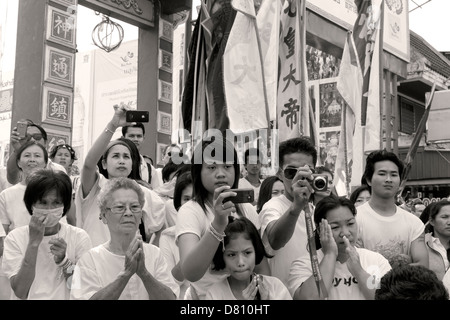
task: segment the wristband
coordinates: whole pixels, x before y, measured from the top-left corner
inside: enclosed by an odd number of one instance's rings
[[[106,126],[105,129],[106,134],[108,132],[112,134],[116,133],[115,132],[111,130]]]
[[[57,263],[58,268],[59,267],[63,267],[62,266],[67,263],[68,259],[66,255],[63,260],[59,263]]]

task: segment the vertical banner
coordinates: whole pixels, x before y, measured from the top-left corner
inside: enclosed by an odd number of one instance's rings
[[[344,48],[343,56],[337,84],[337,88],[345,101],[342,114],[340,142],[339,141],[338,153],[335,166],[334,183],[337,192],[339,196],[349,196],[351,191],[350,186],[353,170],[353,164],[358,165],[362,164],[362,146],[361,141],[355,144],[353,140],[357,132],[356,137],[361,134],[361,127],[360,122],[355,120],[360,118],[361,106],[362,72],[356,54],[355,44],[351,32],[348,32],[347,39]]]
[[[300,124],[304,115],[302,111],[308,108],[302,104],[302,89],[305,85],[302,81],[301,73],[304,64],[300,60],[300,51],[305,49],[301,45],[301,19],[304,15],[302,9],[301,0],[293,0],[291,1],[285,1],[281,14],[281,33],[279,49],[279,56],[280,74],[278,83],[277,124],[279,132],[279,142],[295,137],[302,136],[303,132],[300,131]],[[304,95],[307,90],[303,90]]]
[[[370,70],[371,68],[367,92],[365,91],[364,97],[367,97],[366,114],[366,120],[370,118],[370,121],[366,121],[365,125],[364,144],[364,151],[366,154],[381,148],[381,106],[382,102],[380,99],[380,90],[384,90],[380,86],[380,77],[382,77],[379,72],[380,68],[380,44],[380,29],[379,24],[381,11],[380,0],[373,0],[372,10],[374,21],[373,19],[374,29],[374,40],[372,48],[373,48],[371,63]]]
[[[253,1],[247,0],[233,0],[231,3],[233,8],[237,11],[235,19],[228,39],[223,57],[223,71],[225,96],[228,115],[230,123],[229,129],[236,133],[240,133],[254,129],[267,127],[268,121],[264,107],[267,102],[265,98],[266,94],[265,84],[263,76],[262,62],[260,58],[256,28],[256,14]]]

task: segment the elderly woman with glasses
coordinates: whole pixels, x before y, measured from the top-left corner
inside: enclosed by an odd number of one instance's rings
[[[100,209],[100,220],[107,225],[110,235],[110,240],[93,248],[81,257],[75,268],[72,285],[71,299],[114,300],[118,299],[125,300],[160,300],[176,299],[179,293],[179,287],[175,282],[165,260],[158,247],[143,241],[138,231],[142,216],[145,199],[144,193],[140,185],[132,179],[123,177],[109,179],[97,198]]]

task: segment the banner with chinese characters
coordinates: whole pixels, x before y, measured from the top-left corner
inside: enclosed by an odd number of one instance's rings
[[[309,116],[308,109],[305,103],[307,99],[304,99],[305,89],[304,90],[305,83],[302,83],[302,72],[306,72],[306,62],[301,59],[301,50],[305,50],[302,45],[301,31],[302,5],[300,0],[286,1],[281,13],[281,36],[279,46],[279,59],[280,71],[278,87],[277,120],[277,125],[279,132],[279,141],[281,142],[290,138],[302,136],[305,133],[309,136],[309,132],[303,132],[302,121],[309,122]]]

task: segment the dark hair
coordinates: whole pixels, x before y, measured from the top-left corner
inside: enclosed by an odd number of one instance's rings
[[[146,155],[141,155],[146,159],[148,159],[151,165],[155,164],[154,163],[152,158]]]
[[[35,123],[28,119],[26,120],[28,123],[28,127],[36,127],[41,133],[44,140],[45,141],[47,141],[47,134],[44,128],[41,126]]]
[[[42,200],[50,191],[55,190],[58,197],[62,199],[64,206],[63,217],[71,207],[72,195],[72,183],[70,177],[62,171],[49,169],[40,169],[31,174],[27,179],[27,184],[24,195],[23,200],[28,211],[32,216],[32,206],[38,201]]]
[[[319,166],[315,168],[316,173],[321,174],[325,172],[330,174],[332,178],[333,179],[334,179],[334,175],[332,171],[328,167],[324,166]]]
[[[429,223],[432,219],[433,221],[439,213],[442,208],[450,205],[450,201],[446,199],[437,202],[433,202],[426,206],[426,207],[422,213],[421,212],[420,218],[423,223],[426,224],[425,231],[427,233],[431,233],[434,237],[434,227]]]
[[[384,150],[379,150],[371,152],[367,157],[366,162],[365,170],[362,177],[362,181],[364,179],[366,183],[370,182],[373,176],[375,168],[375,163],[382,161],[390,161],[394,163],[398,168],[399,175],[401,180],[403,178],[404,164],[402,160],[394,153],[383,149]],[[369,187],[371,193],[371,188],[369,185]]]
[[[303,153],[312,156],[314,167],[317,162],[317,151],[311,139],[307,137],[298,137],[296,138],[292,138],[284,141],[280,143],[279,148],[279,167],[282,168],[284,164],[284,156],[289,154],[296,153]]]
[[[104,177],[109,178],[107,170],[103,168],[102,160],[106,160],[111,148],[117,144],[123,145],[129,149],[132,161],[132,169],[128,177],[128,178],[140,181],[142,180],[140,173],[140,157],[139,152],[135,144],[131,140],[121,137],[115,140],[114,140],[109,143],[107,148],[102,157],[97,164],[99,171]]]
[[[406,264],[392,269],[381,278],[379,287],[375,292],[375,300],[449,300],[449,295],[442,281],[437,276],[435,272],[421,265],[414,265]]]
[[[369,191],[367,192],[371,193],[371,190],[370,190],[368,185],[367,184],[363,184],[357,188],[351,193],[350,198],[349,198],[352,203],[355,204],[361,192],[362,193],[364,191]]]
[[[48,161],[48,153],[45,147],[35,141],[30,140],[30,141],[25,142],[17,151],[16,156],[16,166],[20,169],[18,170],[23,170],[18,166],[18,162],[20,161],[21,154],[28,148],[34,145],[38,146],[39,147],[43,150],[45,164],[47,165]]]
[[[187,186],[192,185],[192,179],[191,172],[183,172],[183,173],[177,176],[175,185],[174,190],[173,199],[173,203],[176,210],[178,211],[181,206],[181,196],[183,191]]]
[[[121,132],[122,130],[122,135],[124,138],[127,132],[129,127],[141,128],[144,136],[145,134],[145,129],[144,124],[140,122],[136,122],[135,124],[131,125],[127,125],[122,127]]]
[[[261,153],[259,149],[260,148],[249,148],[245,151],[244,156],[244,164],[249,164],[248,161],[249,156],[252,155],[256,155],[259,161],[260,159]]]
[[[235,238],[239,235],[243,235],[245,239],[250,240],[255,248],[255,265],[260,264],[264,257],[271,258],[272,256],[268,255],[266,251],[262,242],[261,237],[257,229],[253,223],[246,217],[235,218],[232,216],[228,216],[228,224],[224,231],[225,235],[223,242],[219,244],[217,249],[213,258],[213,270],[221,270],[225,269],[225,262],[223,256],[224,252],[223,251],[230,241],[230,240]]]
[[[163,182],[166,182],[170,181],[170,175],[175,172],[180,168],[182,164],[175,164],[172,160],[172,158],[169,158],[169,160],[163,167],[161,171],[161,174]]]
[[[194,153],[191,159],[191,171],[193,182],[193,195],[196,202],[201,206],[204,211],[206,211],[205,203],[208,193],[201,180],[201,172],[204,160],[203,158],[205,149],[208,147],[213,157],[220,157],[222,152],[222,157],[221,161],[225,162],[229,158],[229,153],[233,152],[233,165],[235,173],[234,178],[234,182],[231,188],[238,188],[238,186],[240,175],[240,166],[237,153],[232,143],[223,137],[217,141],[212,137],[211,139],[205,139],[195,147]],[[239,204],[236,208],[239,214]]]
[[[54,159],[58,150],[63,148],[68,150],[71,156],[72,161],[77,160],[77,159],[75,151],[69,144],[57,144],[59,145],[55,145],[51,150],[49,154],[50,159]]]
[[[278,181],[282,182],[282,181],[279,177],[274,175],[275,176],[269,176],[264,179],[261,184],[258,198],[256,208],[257,213],[260,213],[264,204],[272,198],[272,192],[273,186],[276,181]]]
[[[353,203],[347,198],[343,196],[339,197],[335,195],[332,195],[325,197],[318,202],[315,208],[314,213],[314,222],[316,226],[315,232],[315,236],[316,250],[321,248],[319,237],[319,225],[322,220],[323,219],[327,220],[327,215],[329,211],[342,207],[347,207],[351,212],[353,216],[356,216],[357,211]]]

